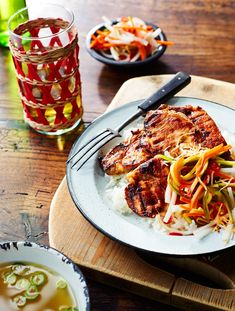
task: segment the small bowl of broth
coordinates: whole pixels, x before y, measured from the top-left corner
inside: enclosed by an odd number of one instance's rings
[[[15,311],[19,310],[24,311],[90,311],[90,302],[88,290],[84,277],[78,266],[63,254],[52,248],[34,243],[21,241],[22,242],[6,242],[0,243],[0,309],[6,311]]]

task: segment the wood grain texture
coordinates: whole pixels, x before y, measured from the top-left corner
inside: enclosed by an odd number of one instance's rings
[[[234,1],[226,0],[183,0],[179,1],[171,0],[147,0],[143,1],[129,0],[121,0],[117,2],[98,0],[41,0],[40,3],[47,2],[55,2],[66,6],[74,11],[76,24],[79,31],[80,57],[80,63],[84,112],[84,122],[89,122],[104,112],[121,85],[128,79],[140,76],[175,73],[180,70],[193,74],[235,83],[235,64],[234,60],[235,50],[235,10]],[[72,144],[79,134],[79,129],[68,135],[57,138],[48,138],[29,129],[24,123],[22,117],[22,108],[18,94],[17,84],[9,50],[0,47],[0,188],[0,240],[21,240],[26,238],[43,243],[48,243],[48,218],[50,202],[65,173],[65,162]],[[112,18],[123,15],[135,15],[159,25],[165,32],[169,40],[175,41],[175,45],[169,48],[160,60],[148,66],[132,70],[106,66],[91,58],[85,50],[85,37],[89,30],[101,21],[103,15]],[[91,281],[89,283],[93,302],[92,311],[109,311],[144,310],[148,311],[163,310],[173,310],[173,308],[160,305],[117,290],[114,290]],[[28,0],[27,3],[34,5],[35,0]]]
[[[233,263],[235,259],[234,247],[219,253],[194,257],[184,257],[180,258],[155,255],[152,254],[141,256],[132,249],[110,240],[90,225],[77,210],[71,198],[64,178],[54,196],[51,205],[49,221],[49,240],[51,245],[63,252],[85,269],[87,275],[93,279],[130,291],[143,296],[180,307],[187,310],[189,306],[193,310],[234,310],[235,304],[235,267]],[[178,94],[184,96],[191,96],[208,100],[212,100],[230,107],[235,108],[235,85],[216,80],[192,76],[191,84]],[[149,96],[157,89],[170,80],[171,74],[131,79],[125,82],[115,96],[108,109],[108,111],[123,104]],[[211,280],[224,290],[219,290],[194,283],[181,278],[174,273],[169,274],[165,271],[155,267],[162,263],[182,271],[188,271]]]
[[[197,284],[191,282],[187,280],[178,278],[180,279],[177,279],[172,292],[172,303],[180,307],[185,310],[227,310],[231,311],[235,310],[235,290],[226,290],[214,289]]]

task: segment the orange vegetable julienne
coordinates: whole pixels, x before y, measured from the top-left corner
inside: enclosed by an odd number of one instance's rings
[[[144,45],[137,41],[135,41],[132,43],[136,45],[138,49],[140,54],[141,60],[144,60],[146,57],[146,50]]]
[[[183,215],[187,217],[195,217],[204,216],[204,211],[200,211],[196,212],[192,212],[184,213]]]
[[[196,165],[196,176],[199,177],[200,177],[200,173],[201,174],[206,163],[209,159],[214,157],[229,150],[232,147],[229,145],[225,145],[221,144],[211,149],[205,151],[202,157],[199,159],[197,164]]]
[[[180,196],[180,202],[189,203],[190,203],[191,199],[183,197],[184,196]]]
[[[156,40],[157,43],[161,45],[165,45],[169,46],[174,45],[174,42],[170,41]]]
[[[205,185],[209,183],[210,178],[208,174],[201,184],[199,184],[199,185],[191,200],[190,205],[191,208],[194,209],[192,208],[197,208],[197,204],[200,198],[201,193],[202,193],[205,188]]]

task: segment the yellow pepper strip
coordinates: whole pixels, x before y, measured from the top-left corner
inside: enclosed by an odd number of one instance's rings
[[[171,165],[170,169],[170,173],[172,177],[173,181],[177,188],[180,186],[182,180],[180,174],[181,171],[184,166],[184,159],[183,157],[179,159],[176,162]]]
[[[223,146],[225,145],[221,144],[211,149],[207,150],[204,152],[199,160],[196,165],[196,175],[197,177],[201,176],[204,170],[203,169],[206,163],[209,159],[214,157],[227,151],[232,148],[231,147],[230,145]]]

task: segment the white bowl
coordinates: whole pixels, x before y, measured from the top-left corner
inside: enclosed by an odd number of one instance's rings
[[[25,241],[21,241],[19,242],[0,242],[0,264],[12,262],[29,262],[42,265],[51,269],[58,273],[62,277],[68,282],[71,288],[76,301],[79,311],[90,311],[90,302],[88,290],[84,277],[82,273],[76,264],[72,262],[69,258],[64,255],[56,250],[47,246]]]

